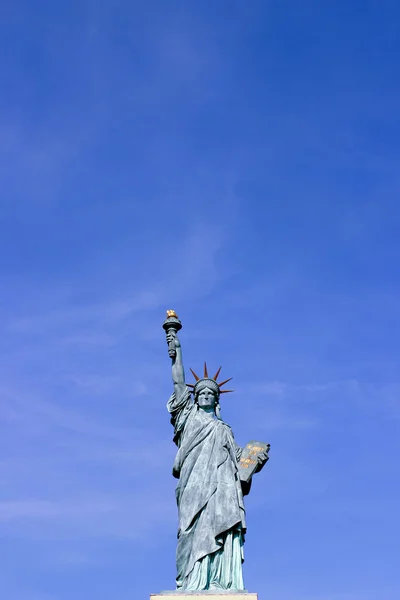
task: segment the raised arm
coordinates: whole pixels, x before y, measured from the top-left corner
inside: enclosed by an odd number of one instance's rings
[[[176,397],[178,398],[182,397],[186,390],[185,377],[183,364],[182,359],[182,350],[180,340],[175,332],[168,332],[166,337],[169,345],[169,354],[171,358],[172,362],[172,375]],[[171,342],[173,342],[173,346],[171,349]]]

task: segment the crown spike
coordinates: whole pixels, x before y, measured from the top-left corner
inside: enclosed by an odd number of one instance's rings
[[[199,381],[199,378],[194,371],[190,368],[190,370],[194,377],[196,381]]]
[[[222,368],[222,366],[221,366],[216,373],[213,378],[216,381],[219,375]]]
[[[193,388],[196,386],[193,384],[188,383],[187,385],[186,383],[187,387]]]
[[[228,393],[231,393],[235,391],[236,390],[222,390],[221,389],[220,394]]]
[[[219,386],[220,387],[221,387],[231,380],[232,380],[232,377],[218,384]]]
[[[206,361],[204,364],[204,378],[208,378],[209,377],[208,375],[208,371]]]

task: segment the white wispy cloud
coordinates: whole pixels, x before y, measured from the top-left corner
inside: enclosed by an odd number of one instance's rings
[[[330,403],[344,403],[356,406],[363,410],[371,410],[379,408],[382,414],[396,419],[399,415],[400,382],[363,382],[356,380],[343,380],[323,383],[303,383],[299,384],[279,381],[271,381],[256,383],[249,383],[249,388],[252,393],[262,396],[266,396],[277,401],[277,406],[284,406],[285,402],[298,405],[300,401],[305,407],[314,402]]]
[[[214,262],[216,254],[224,242],[224,228],[211,227],[207,224],[199,223],[181,239],[177,239],[161,261],[162,269],[160,270],[160,253],[153,253],[143,259],[147,264],[149,270],[154,270],[157,275],[150,283],[138,282],[143,291],[132,290],[129,285],[120,298],[77,306],[70,303],[71,289],[84,285],[81,280],[68,280],[63,286],[68,295],[62,300],[62,289],[59,284],[54,292],[50,289],[46,289],[47,301],[43,307],[43,294],[41,294],[41,312],[31,315],[15,317],[11,315],[7,323],[8,332],[26,334],[33,333],[59,335],[64,333],[66,341],[83,339],[84,344],[88,336],[106,336],[111,335],[107,328],[126,320],[137,314],[163,308],[171,301],[180,302],[201,298],[209,293],[221,277]],[[64,303],[62,308],[51,308],[53,297],[57,304]],[[206,239],[204,235],[204,228],[208,229]],[[35,288],[33,297],[39,293]],[[30,292],[24,291],[31,297]],[[30,308],[25,306],[26,312]]]
[[[175,507],[169,502],[155,497],[152,493],[137,490],[134,494],[130,493],[120,497],[95,495],[91,496],[77,496],[73,498],[54,500],[39,500],[41,499],[0,501],[0,522],[7,524],[19,522],[18,535],[23,536],[25,531],[28,538],[33,536],[43,539],[56,535],[58,539],[69,538],[81,539],[85,537],[114,537],[132,539],[141,539],[150,532],[160,531],[160,527],[169,527],[173,524],[175,515]],[[42,527],[47,525],[46,529],[34,528],[27,526],[27,522],[38,524],[42,522]],[[3,535],[11,530],[4,528]]]
[[[2,405],[0,427],[3,432],[2,443],[10,457],[0,460],[1,481],[0,490],[0,528],[4,536],[14,535],[41,540],[53,538],[82,540],[92,537],[143,539],[152,531],[172,526],[175,514],[175,505],[156,494],[156,481],[159,476],[165,478],[169,472],[173,457],[173,446],[169,439],[154,439],[154,433],[145,429],[100,422],[93,414],[84,416],[78,412],[16,391],[2,389],[0,395]],[[102,477],[96,475],[100,468]]]

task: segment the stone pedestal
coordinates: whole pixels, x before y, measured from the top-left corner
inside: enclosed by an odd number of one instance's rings
[[[222,591],[217,593],[214,591],[205,591],[201,592],[163,592],[159,594],[150,595],[150,600],[258,600],[258,595],[255,593],[250,593],[245,591],[237,592]]]

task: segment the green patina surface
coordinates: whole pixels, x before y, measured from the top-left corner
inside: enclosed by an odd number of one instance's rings
[[[192,392],[186,384],[182,356],[181,344],[177,334],[181,328],[181,324],[175,313],[171,311],[163,326],[167,335],[168,351],[172,361],[172,371],[174,391],[167,404],[174,430],[174,441],[178,448],[173,468],[173,474],[178,480],[176,491],[179,519],[177,554],[177,574],[176,581],[177,591],[244,592],[242,569],[244,540],[246,531],[245,511],[243,498],[250,490],[252,473],[260,471],[268,459],[269,445],[259,442],[251,442],[244,450],[236,444],[232,430],[221,418],[219,409],[220,387],[215,378],[209,378],[206,367],[203,379],[198,378]]]

